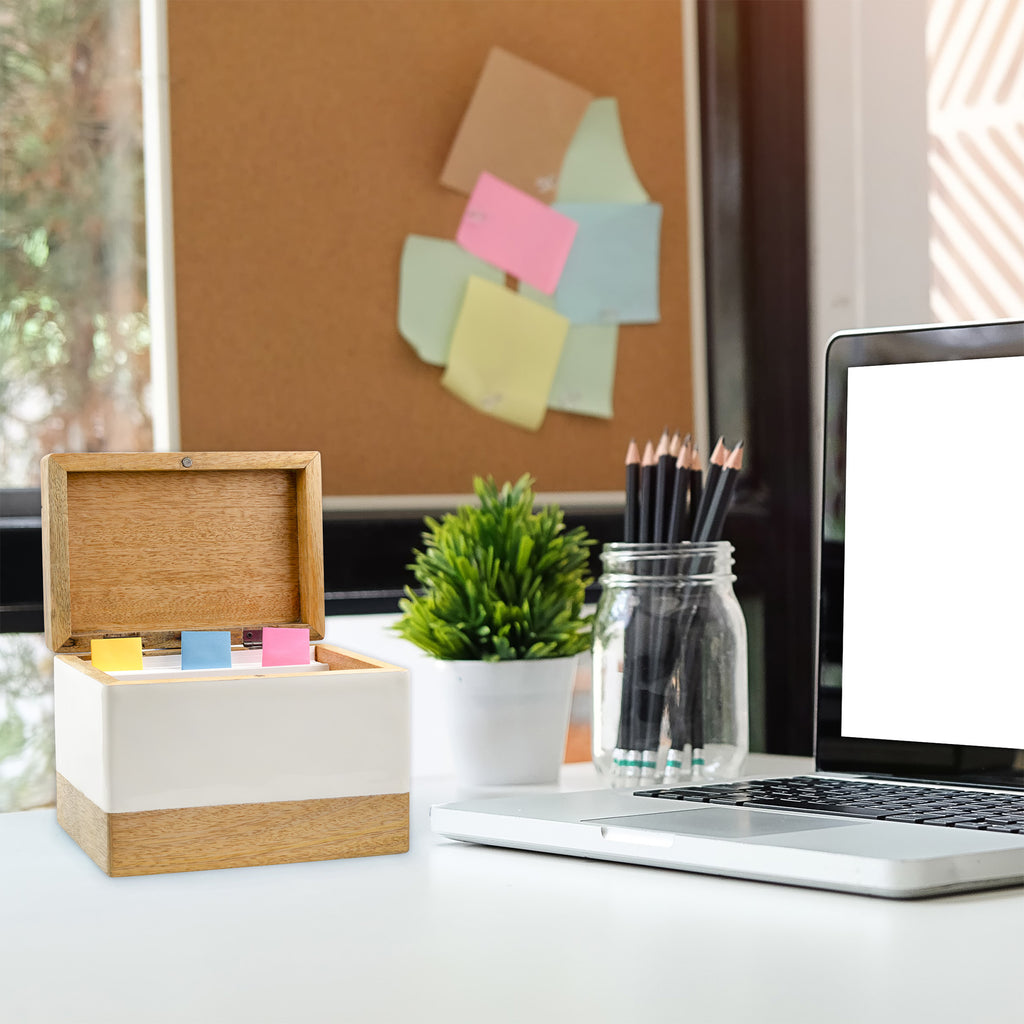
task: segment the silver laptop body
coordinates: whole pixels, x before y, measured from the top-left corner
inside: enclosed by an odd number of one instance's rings
[[[1024,793],[1024,321],[842,332],[831,339],[827,354],[815,756],[816,774],[892,785],[927,785],[950,799],[963,792]],[[710,874],[901,898],[1024,884],[1024,834],[704,803],[686,799],[663,799],[610,788],[584,792],[534,793],[463,801],[431,808],[432,831],[457,840]]]

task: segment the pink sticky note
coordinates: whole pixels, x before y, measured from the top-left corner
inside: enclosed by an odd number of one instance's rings
[[[479,177],[465,209],[456,237],[459,244],[469,252],[493,264],[548,295],[554,294],[578,227],[574,220],[485,171]]]
[[[264,627],[262,631],[262,666],[302,665],[310,663],[310,640],[308,628]]]

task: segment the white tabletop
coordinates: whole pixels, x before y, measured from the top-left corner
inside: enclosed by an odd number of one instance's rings
[[[110,880],[60,831],[52,809],[0,815],[0,1019],[16,1024],[268,1022],[596,1022],[865,1022],[1016,1021],[1024,1018],[1024,889],[900,902],[455,843],[429,833],[428,805],[459,796],[449,779],[414,782],[411,851],[398,856]],[[590,766],[569,766],[562,781],[566,788],[587,787],[595,780]],[[794,759],[776,765],[762,758],[753,771],[789,770]]]

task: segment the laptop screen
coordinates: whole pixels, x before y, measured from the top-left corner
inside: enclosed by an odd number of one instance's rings
[[[1014,322],[843,332],[832,339],[827,353],[816,755],[819,769],[1024,786],[1024,322]]]

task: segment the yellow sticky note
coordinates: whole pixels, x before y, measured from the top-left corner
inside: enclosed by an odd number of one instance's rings
[[[548,398],[561,356],[569,326],[567,318],[506,288],[475,277],[470,277],[462,307],[454,329],[443,385],[461,399],[480,411],[531,430],[539,430],[545,415]]]
[[[142,644],[141,637],[97,639],[91,641],[92,666],[104,672],[143,670]]]

